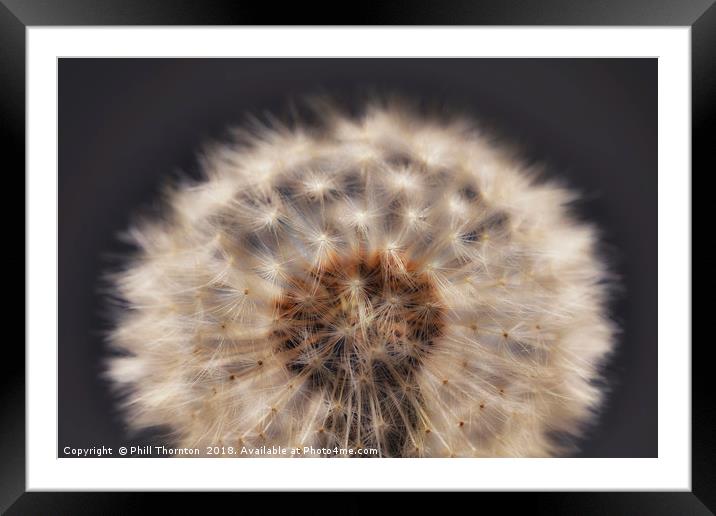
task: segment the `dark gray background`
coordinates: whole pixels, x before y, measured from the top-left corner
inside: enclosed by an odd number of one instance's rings
[[[623,285],[612,303],[612,315],[622,328],[617,349],[606,369],[610,393],[600,418],[581,443],[580,457],[656,457],[657,446],[657,59],[178,59],[60,59],[59,70],[59,457],[63,447],[112,446],[158,441],[153,432],[128,437],[106,384],[99,379],[101,360],[108,353],[102,337],[108,326],[100,276],[128,249],[116,239],[116,233],[126,228],[133,213],[153,205],[164,181],[178,170],[197,176],[196,154],[203,143],[224,136],[226,125],[240,123],[247,113],[285,113],[288,99],[300,100],[305,94],[328,93],[350,103],[370,92],[394,92],[473,115],[511,141],[521,146],[525,160],[545,164],[550,174],[566,179],[569,184],[586,194],[578,209],[583,218],[597,222],[604,234],[605,252]]]

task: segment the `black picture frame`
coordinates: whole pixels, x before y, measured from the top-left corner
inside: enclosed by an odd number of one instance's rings
[[[562,0],[537,1],[504,0],[485,2],[458,1],[443,5],[437,2],[411,2],[400,9],[385,2],[356,10],[351,20],[337,15],[328,24],[409,25],[590,25],[691,26],[692,51],[692,168],[706,171],[716,165],[712,148],[713,136],[710,130],[716,117],[716,7],[713,0],[606,0],[598,2]],[[291,7],[261,11],[242,3],[227,1],[200,2],[187,0],[0,0],[0,139],[9,176],[20,177],[25,164],[25,29],[34,26],[95,25],[278,25],[288,22],[316,25],[314,14],[302,5],[293,13]],[[549,493],[539,492],[504,495],[485,493],[480,497],[498,497],[502,507],[529,504],[532,512],[580,514],[711,514],[716,508],[713,430],[716,410],[709,397],[707,347],[703,344],[692,348],[692,492]],[[0,509],[11,514],[73,514],[86,512],[119,513],[144,505],[143,496],[162,497],[167,509],[173,506],[189,508],[185,495],[141,495],[130,493],[25,492],[25,350],[13,339],[8,339],[4,349],[1,396],[3,416],[0,432]],[[350,503],[356,511],[372,508],[364,498],[357,496]],[[10,263],[20,262],[20,254],[11,255]]]

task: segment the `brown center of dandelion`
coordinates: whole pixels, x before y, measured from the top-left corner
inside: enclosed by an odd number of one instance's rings
[[[342,434],[353,446],[382,446],[389,455],[401,455],[411,428],[416,426],[420,394],[415,381],[415,374],[431,351],[443,328],[444,318],[435,287],[429,275],[398,253],[373,254],[357,253],[357,255],[337,258],[300,276],[291,278],[288,286],[276,304],[276,349],[291,373],[305,380],[311,390],[324,390],[334,401],[329,423],[335,436]]]

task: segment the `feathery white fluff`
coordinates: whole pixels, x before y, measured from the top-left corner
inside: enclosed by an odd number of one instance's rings
[[[557,185],[533,180],[531,172],[464,120],[438,121],[395,106],[375,104],[354,118],[329,109],[322,128],[263,128],[217,148],[204,158],[205,182],[177,187],[169,197],[169,212],[163,219],[143,222],[128,232],[140,251],[113,280],[124,309],[111,336],[112,346],[122,354],[108,360],[108,375],[122,392],[128,422],[133,428],[168,427],[177,446],[259,446],[368,447],[378,449],[381,456],[549,456],[565,452],[561,435],[578,436],[600,403],[601,393],[594,383],[601,363],[612,347],[614,329],[605,314],[606,268],[595,256],[595,229],[572,218],[567,210],[576,195]]]

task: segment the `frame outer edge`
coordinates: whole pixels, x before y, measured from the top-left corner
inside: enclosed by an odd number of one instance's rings
[[[692,182],[695,170],[699,170],[704,176],[716,170],[716,159],[714,155],[714,129],[716,125],[716,4],[713,5],[692,25]],[[716,407],[710,394],[714,386],[710,380],[713,374],[707,350],[710,345],[708,341],[701,341],[702,346],[694,345],[692,340],[692,491],[711,511],[716,511],[716,475],[714,471],[714,461],[716,457],[716,440],[713,435],[716,424]]]
[[[7,185],[7,190],[25,193],[25,26],[4,4],[0,3],[0,142],[6,179],[11,179],[21,182],[21,186]],[[16,338],[7,338],[3,349],[3,370],[0,376],[0,405],[3,415],[0,429],[0,512],[8,508],[25,490],[25,337],[21,342]],[[25,272],[25,227],[12,223],[5,226],[23,234],[13,238],[8,235],[6,242],[22,242],[22,253],[11,253],[7,259],[12,270]],[[18,220],[17,205],[9,209],[14,211],[9,220]],[[23,294],[21,307],[25,308],[25,298]],[[12,280],[20,282],[20,274]],[[26,325],[22,322],[23,335]],[[19,193],[13,195],[19,198]]]

